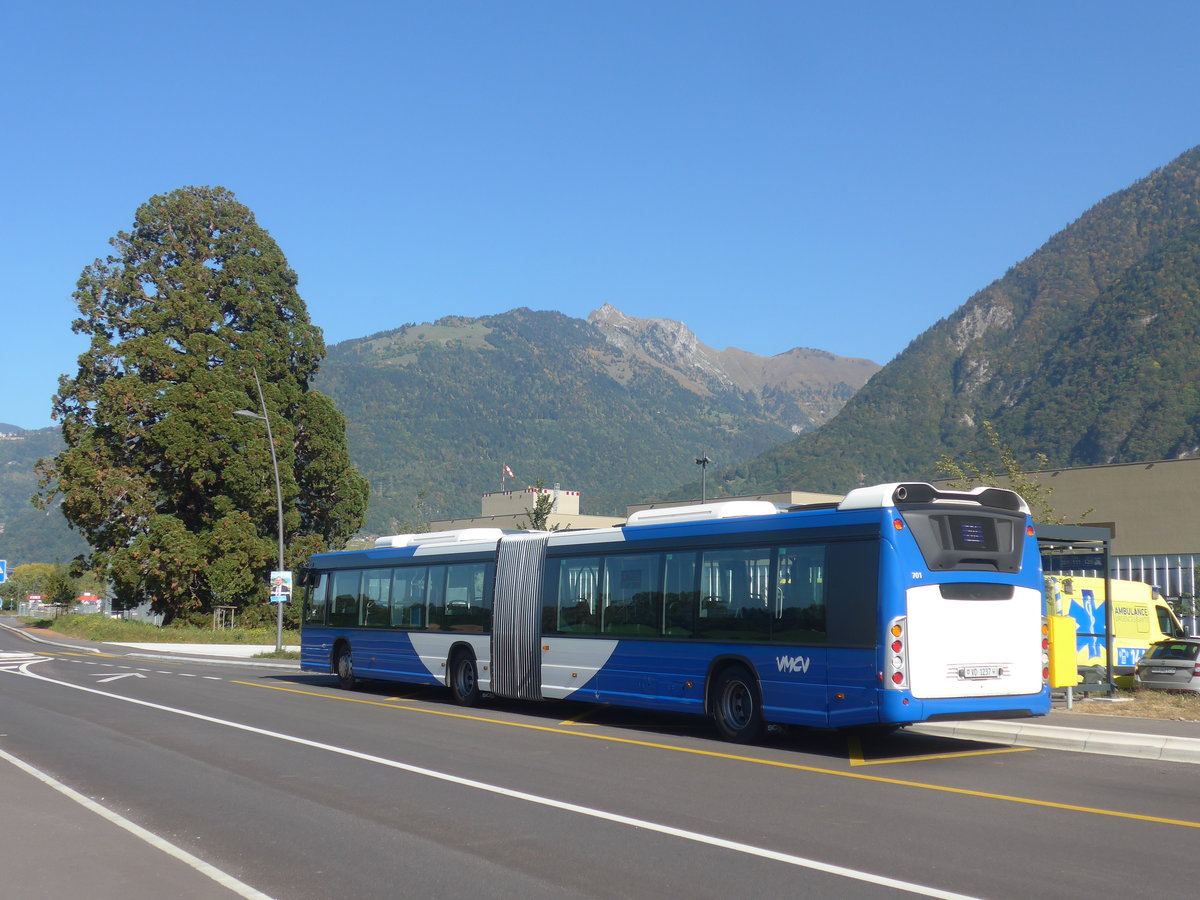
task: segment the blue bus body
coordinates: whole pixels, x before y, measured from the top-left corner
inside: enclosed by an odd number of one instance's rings
[[[754,501],[634,514],[624,527],[573,532],[505,534],[489,529],[382,538],[375,549],[315,555],[307,571],[301,666],[306,671],[337,675],[345,687],[362,677],[450,687],[458,703],[474,704],[483,693],[534,700],[564,698],[655,710],[712,715],[723,737],[751,741],[767,722],[817,727],[909,724],[929,720],[1042,715],[1048,712],[1039,555],[1027,506],[1013,493],[996,489],[950,492],[910,483],[859,489],[835,506],[781,510]]]

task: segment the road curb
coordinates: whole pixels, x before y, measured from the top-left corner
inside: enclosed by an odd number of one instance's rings
[[[49,640],[40,636],[32,634],[24,628],[0,622],[0,627],[12,633],[20,636],[32,642],[52,646],[61,647],[65,649],[97,653],[102,652],[96,648],[80,644]]]
[[[910,731],[936,736],[993,743],[1118,756],[1141,759],[1200,764],[1200,739],[1130,732],[1103,731],[995,720],[982,720],[956,723],[926,723],[910,726]]]
[[[299,671],[299,661],[284,662],[268,661],[240,658],[224,658],[201,654],[186,655],[185,654],[138,652],[123,654],[130,658],[149,660],[159,660],[179,662],[201,662],[206,664],[247,666],[269,668],[292,671]]]

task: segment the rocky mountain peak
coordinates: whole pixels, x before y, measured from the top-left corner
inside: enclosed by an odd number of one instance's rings
[[[717,350],[702,343],[684,323],[665,318],[638,318],[627,315],[608,302],[590,313],[587,320],[600,331],[608,342],[625,354],[663,368],[684,385],[700,393],[740,392],[752,394],[795,432],[806,431],[829,419],[880,367],[869,360],[839,357],[824,351],[796,348],[768,358],[735,348]]]
[[[610,343],[627,353],[646,358],[669,367],[685,370],[694,368],[707,377],[728,385],[733,383],[713,359],[714,351],[700,343],[697,337],[684,323],[664,318],[635,318],[624,313],[608,302],[588,315],[588,321],[599,329]]]

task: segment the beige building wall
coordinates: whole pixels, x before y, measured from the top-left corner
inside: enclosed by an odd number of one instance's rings
[[[509,530],[518,530],[524,528],[528,515],[523,511],[518,515],[484,516],[458,519],[434,521],[429,523],[429,531],[457,530],[466,528],[493,527]],[[624,524],[625,517],[609,517],[589,515],[571,515],[551,514],[546,521],[550,529],[578,529],[601,528]]]
[[[485,516],[524,515],[526,511],[533,508],[538,496],[538,489],[530,487],[521,490],[487,493],[481,497],[481,515]],[[554,512],[566,515],[575,515],[579,514],[580,492],[555,489],[543,488],[541,493],[555,496]]]
[[[1200,553],[1200,515],[1196,505],[1200,492],[1200,458],[1073,468],[1029,473],[1029,477],[1050,491],[1049,502],[1057,516],[1064,517],[1067,524],[1112,528],[1111,554],[1115,556],[1153,556]],[[1007,486],[1007,479],[998,479],[998,486]]]
[[[435,521],[429,523],[429,531],[454,530],[479,527],[494,527],[509,530],[517,530],[527,527],[529,511],[533,509],[539,493],[534,487],[524,489],[484,494],[481,499],[481,515],[477,517]],[[624,517],[585,515],[579,514],[580,492],[545,488],[541,492],[555,496],[554,511],[548,516],[547,526],[552,529],[580,529],[608,527],[624,523]]]
[[[1055,515],[1063,517],[1068,524],[1110,528],[1112,532],[1110,551],[1113,556],[1156,556],[1180,554],[1200,554],[1200,457],[1175,460],[1071,468],[1032,473],[1028,476],[1050,491],[1049,499]],[[719,499],[763,499],[786,505],[838,502],[843,495],[790,491]],[[694,501],[633,505],[626,511],[690,504]],[[997,486],[1008,487],[1007,479],[997,479]],[[943,480],[934,483],[944,488],[948,482]]]

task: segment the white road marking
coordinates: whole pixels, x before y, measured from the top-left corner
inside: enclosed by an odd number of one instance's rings
[[[122,828],[143,841],[177,859],[231,891],[249,900],[272,900],[269,896],[186,851],[174,844],[97,803],[22,760],[0,749],[0,757],[58,791],[65,796],[98,815]]]
[[[23,672],[23,666],[42,661],[49,658],[32,653],[24,652],[0,651],[0,671]]]
[[[113,694],[93,688],[48,678],[22,668],[18,673],[37,680],[173,714],[336,754],[542,806],[678,838],[782,863],[942,900],[978,900],[970,896],[819,861],[700,833],[499,786],[295,736],[130,697]]]
[[[106,683],[125,678],[133,677],[135,678],[144,679],[148,677],[138,672],[130,672],[128,673],[108,676],[99,679],[97,683]]]

